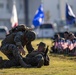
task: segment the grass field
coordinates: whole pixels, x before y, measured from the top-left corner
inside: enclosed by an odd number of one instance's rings
[[[19,68],[21,67],[14,68],[4,69],[0,69],[0,75],[76,75],[76,57],[64,56],[65,55],[52,54],[48,53],[50,58],[50,65],[48,66],[44,66],[41,68]],[[32,42],[33,45],[36,50],[37,46],[36,45],[41,41],[45,42],[47,45],[51,46],[51,40],[49,39],[38,39],[40,40],[36,40]],[[7,59],[1,52],[0,55],[1,56],[5,59]],[[49,48],[50,50],[50,47]]]

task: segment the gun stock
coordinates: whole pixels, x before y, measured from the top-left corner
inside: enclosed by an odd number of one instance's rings
[[[46,48],[44,56],[46,56],[48,52],[49,49],[47,48],[50,46],[46,46],[48,47]]]

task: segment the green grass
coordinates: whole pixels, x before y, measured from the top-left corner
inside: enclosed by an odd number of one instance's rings
[[[48,53],[50,58],[50,65],[48,66],[44,66],[41,68],[19,68],[21,67],[14,68],[4,69],[0,69],[0,75],[76,75],[76,57],[64,56],[65,55],[52,54]],[[32,42],[33,45],[36,50],[37,46],[36,45],[41,41],[45,42],[47,45],[51,46],[52,44],[50,39],[38,39],[40,40],[36,40]],[[0,55],[1,56],[5,59],[7,59],[1,52]],[[50,50],[50,47],[49,48]],[[25,49],[26,51],[26,48]]]

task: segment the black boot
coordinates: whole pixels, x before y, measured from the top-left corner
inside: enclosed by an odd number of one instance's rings
[[[3,60],[2,57],[0,57],[0,70],[2,67]]]

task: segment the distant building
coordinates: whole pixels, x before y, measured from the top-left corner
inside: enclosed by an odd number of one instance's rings
[[[66,2],[71,6],[75,15],[76,15],[76,0],[43,0],[44,7],[44,11],[46,15],[47,11],[50,16],[48,22],[56,22],[60,20],[65,20],[65,8]],[[45,20],[45,22],[46,22],[46,21]]]
[[[49,22],[49,23],[58,21],[59,20],[64,20],[65,18],[65,5],[66,1],[70,4],[76,16],[76,0],[67,0],[69,1],[65,0],[15,0],[16,2],[17,11],[18,15],[18,20],[19,24],[26,24],[27,26],[31,26],[32,25],[32,21],[35,13],[41,3],[42,1],[43,3],[44,11],[45,15],[48,15],[46,16],[45,17],[45,22]],[[10,20],[12,13],[13,0],[0,0],[0,25],[2,25],[7,26],[10,30],[11,26]]]
[[[9,27],[7,28],[11,28],[10,17],[11,19],[12,12],[13,0],[0,0],[0,25],[3,25]],[[24,23],[24,4],[23,0],[16,0],[17,11],[18,13],[19,23]]]
[[[16,3],[16,8],[17,6],[16,10],[17,8],[18,20],[19,24],[25,24],[29,26],[31,25],[29,24],[33,24],[31,22],[35,13],[35,12],[38,7],[38,5],[40,5],[41,0],[15,0]],[[10,29],[11,28],[11,24],[10,19],[11,19],[12,11],[13,2],[14,0],[0,0],[0,27],[2,25],[6,26]]]

